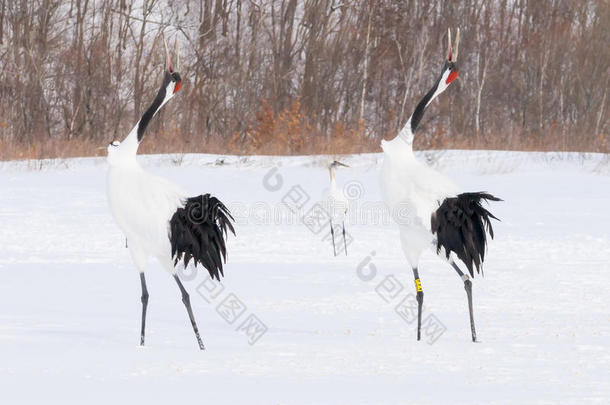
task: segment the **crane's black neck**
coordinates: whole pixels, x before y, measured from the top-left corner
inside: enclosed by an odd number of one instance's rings
[[[155,114],[158,111],[166,97],[166,89],[169,84],[171,80],[171,75],[167,72],[165,72],[163,82],[155,98],[149,108],[147,109],[138,123],[137,136],[138,143],[140,142],[148,125]]]
[[[411,132],[414,134],[423,116],[426,108],[428,104],[431,100],[435,93],[442,77],[442,73],[441,76],[436,81],[434,85],[429,91],[421,100],[416,107],[411,118]]]

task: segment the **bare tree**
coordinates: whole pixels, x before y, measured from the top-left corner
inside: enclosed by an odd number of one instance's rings
[[[415,147],[547,149],[608,151],[608,67],[610,63],[610,4],[605,0],[566,1],[562,0],[437,0],[379,1],[333,0],[15,0],[0,0],[0,153],[0,158],[34,157],[91,154],[99,144],[128,132],[156,91],[163,68],[161,37],[183,40],[181,101],[168,106],[150,126],[157,142],[142,145],[148,152],[191,151],[247,153],[334,153],[378,150],[380,138],[394,135],[439,72],[445,56],[447,28],[461,28],[460,75],[451,97],[442,98],[424,119]]]

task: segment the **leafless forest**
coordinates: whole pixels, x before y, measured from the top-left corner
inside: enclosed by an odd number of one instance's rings
[[[610,83],[610,6],[608,0],[362,0],[60,0],[0,0],[0,159],[96,155],[96,147],[124,137],[156,94],[164,68],[163,33],[171,45],[177,37],[181,43],[182,90],[151,124],[142,152],[196,152],[258,154],[348,153],[379,150],[379,141],[395,134],[439,74],[446,53],[447,27],[462,29],[459,57],[460,76],[455,85],[429,108],[416,139],[416,148],[478,148],[598,151],[609,152],[608,90]]]

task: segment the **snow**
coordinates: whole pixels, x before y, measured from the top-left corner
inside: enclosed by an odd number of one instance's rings
[[[108,212],[105,194],[105,161],[101,158],[0,163],[0,402],[5,403],[178,403],[185,400],[218,404],[502,404],[608,403],[610,399],[610,313],[608,284],[610,280],[610,170],[607,155],[465,151],[437,151],[418,154],[469,191],[488,191],[506,200],[489,207],[499,218],[485,265],[485,277],[474,279],[473,294],[479,344],[471,343],[466,298],[461,281],[450,267],[428,252],[421,258],[420,273],[425,294],[425,320],[441,323],[419,342],[415,341],[415,323],[401,318],[394,308],[413,295],[412,275],[403,258],[396,229],[380,209],[377,178],[382,156],[378,154],[340,157],[349,167],[337,172],[339,186],[348,184],[354,198],[346,228],[352,240],[345,255],[334,257],[325,227],[316,234],[301,222],[328,187],[327,157],[223,157],[211,155],[171,155],[139,157],[143,165],[197,195],[210,191],[230,206],[236,216],[238,237],[229,239],[229,259],[221,286],[187,269],[183,275],[207,351],[199,351],[176,285],[158,263],[150,261],[147,276],[150,298],[147,323],[147,346],[139,348],[140,284],[121,234]],[[268,328],[262,336],[237,329],[252,315]],[[233,320],[223,303],[238,303],[238,318]],[[304,207],[292,213],[296,202]]]

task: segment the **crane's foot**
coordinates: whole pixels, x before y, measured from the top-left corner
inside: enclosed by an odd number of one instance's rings
[[[343,221],[343,227],[342,232],[344,244],[345,255],[347,256],[347,250],[346,237],[345,226]]]
[[[330,223],[331,233],[333,248],[333,252],[335,258],[337,255],[335,243],[334,234],[334,228],[332,222],[332,221]]]
[[[182,284],[177,275],[174,275],[174,279],[175,279],[178,285],[182,295],[182,301],[186,308],[193,330],[195,334],[198,345],[200,350],[205,350],[202,340],[200,336],[198,328],[195,320],[190,302],[190,298],[189,295]]]
[[[417,340],[420,341],[421,339],[421,321],[422,315],[423,295],[423,291],[417,291],[416,298],[417,298],[418,306],[418,312],[417,333]],[[416,280],[416,284],[417,286],[417,282]]]
[[[472,291],[472,282],[467,274],[464,274],[453,260],[448,261],[463,281],[465,290],[466,290],[468,302],[470,322],[472,339],[473,342],[477,342],[475,325],[473,312]]]
[[[470,279],[468,279],[464,281],[464,285],[467,295],[469,311],[472,340],[473,342],[477,342],[475,325],[473,313],[472,290],[472,283]]]
[[[141,301],[142,305],[141,328],[141,333],[140,346],[144,346],[145,342],[145,333],[146,315],[149,296],[147,289],[144,273],[142,271],[140,274],[141,286],[142,290]]]

